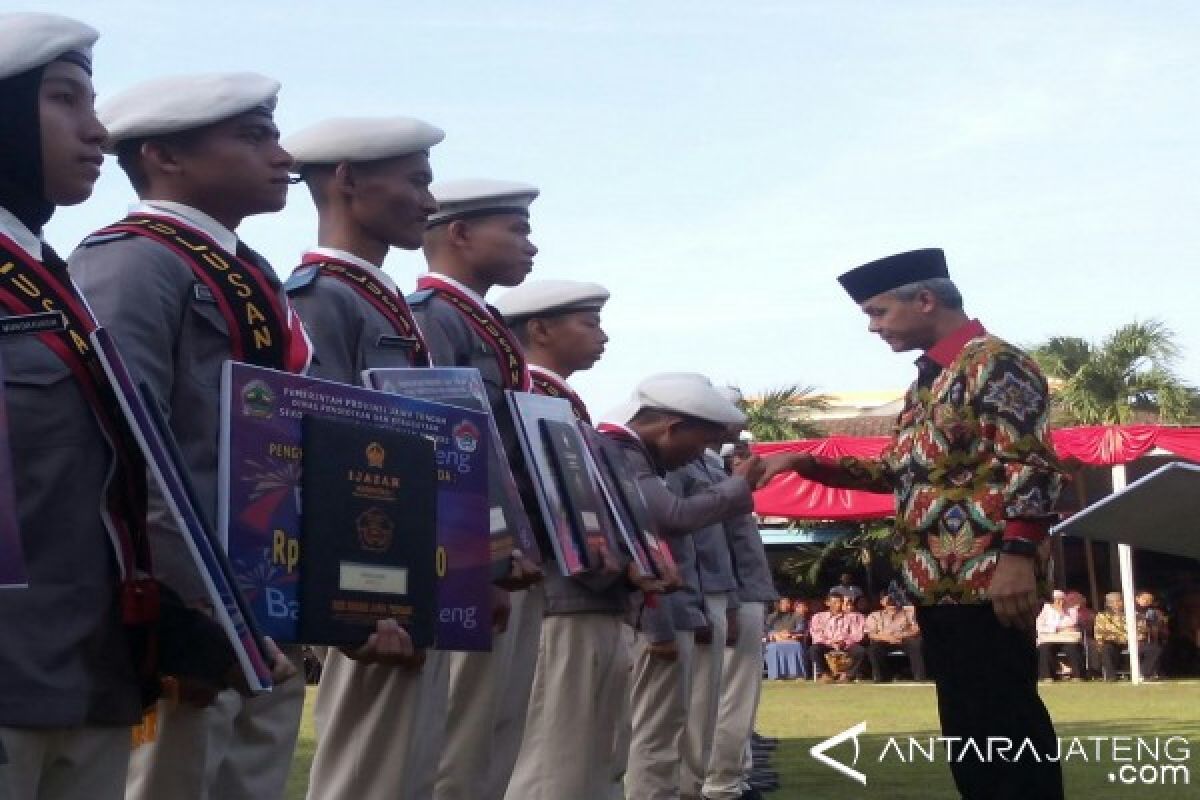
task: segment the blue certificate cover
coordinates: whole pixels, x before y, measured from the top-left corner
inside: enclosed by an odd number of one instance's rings
[[[244,598],[237,590],[237,583],[219,544],[196,509],[185,469],[176,451],[165,421],[136,385],[107,331],[98,327],[90,337],[127,422],[138,443],[150,471],[168,507],[195,562],[213,608],[214,617],[224,630],[250,687],[253,692],[269,691],[272,685],[271,674],[261,636]]]
[[[227,361],[222,382],[222,419],[219,476],[219,527],[241,587],[265,632],[280,642],[298,642],[299,577],[304,561],[302,510],[303,417],[310,416],[348,420],[433,438],[438,471],[436,572],[437,576],[436,645],[444,650],[489,650],[491,642],[487,416],[480,412]]]

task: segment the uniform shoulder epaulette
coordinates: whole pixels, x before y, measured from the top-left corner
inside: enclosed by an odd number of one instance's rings
[[[423,305],[429,301],[435,295],[435,290],[431,289],[422,289],[414,292],[406,297],[407,304],[411,307],[415,307]]]
[[[319,273],[319,267],[313,265],[299,267],[294,271],[284,284],[285,291],[289,293],[293,293],[311,285]]]
[[[134,237],[133,233],[126,231],[116,231],[112,232],[104,232],[92,234],[84,239],[79,246],[85,248],[101,245]]]

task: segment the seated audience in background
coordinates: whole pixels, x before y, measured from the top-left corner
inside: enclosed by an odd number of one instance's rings
[[[1101,660],[1099,647],[1094,638],[1094,624],[1096,613],[1090,607],[1088,598],[1081,592],[1073,590],[1066,591],[1065,606],[1069,609],[1075,608],[1079,627],[1083,641],[1085,668],[1085,676],[1089,678],[1096,677],[1100,674],[1099,667]]]
[[[812,619],[810,627],[812,646],[811,650],[818,681],[826,683],[835,681],[852,682],[859,677],[866,652],[862,644],[865,622],[862,614],[852,610],[843,610],[843,596],[831,590],[826,600],[827,611],[816,614]],[[841,669],[831,669],[830,659],[836,663],[845,662]],[[836,655],[831,659],[827,658],[831,653]]]
[[[1086,637],[1091,637],[1096,613],[1091,609],[1087,597],[1079,591],[1072,590],[1065,593],[1065,607],[1069,609],[1075,609],[1079,628]]]
[[[808,678],[806,645],[808,634],[808,605],[805,601],[784,597],[778,601],[777,610],[767,617],[765,638],[767,643],[765,653],[768,680]]]
[[[1147,631],[1147,639],[1160,645],[1160,647],[1165,646],[1169,635],[1168,618],[1152,591],[1140,590],[1135,596],[1135,603],[1137,614],[1145,620]]]
[[[863,590],[854,583],[854,579],[851,573],[846,572],[841,574],[839,578],[839,583],[829,590],[829,594],[835,594],[844,598],[848,603],[845,607],[847,611],[854,609],[857,601],[865,596]]]
[[[904,607],[904,596],[902,592],[883,592],[880,599],[881,608],[868,615],[865,624],[865,632],[868,638],[867,652],[872,668],[873,678],[876,683],[890,682],[893,677],[888,655],[900,649],[907,656],[914,680],[923,682],[926,678],[920,633],[913,613]]]
[[[1067,657],[1071,672],[1070,680],[1080,680],[1083,674],[1083,658],[1082,635],[1079,627],[1077,609],[1066,607],[1064,591],[1055,589],[1052,595],[1052,601],[1044,605],[1036,620],[1037,646],[1039,657],[1039,678],[1044,681],[1054,680],[1057,672],[1056,660],[1060,652]]]
[[[1096,616],[1094,626],[1094,636],[1100,647],[1104,681],[1116,681],[1118,658],[1129,646],[1128,631],[1122,594],[1118,592],[1109,592],[1105,597],[1105,609]],[[1138,650],[1142,675],[1152,680],[1158,678],[1158,665],[1162,650],[1161,642],[1149,640],[1147,625],[1144,615],[1139,611],[1136,618]]]

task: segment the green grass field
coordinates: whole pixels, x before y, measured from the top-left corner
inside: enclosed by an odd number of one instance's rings
[[[757,726],[760,732],[783,740],[770,765],[780,773],[784,787],[768,796],[774,800],[845,798],[879,798],[889,800],[938,800],[957,798],[946,764],[878,762],[888,737],[936,737],[938,728],[933,689],[928,685],[819,685],[804,682],[766,683]],[[1065,762],[1067,797],[1094,800],[1162,800],[1200,797],[1200,696],[1200,682],[1167,682],[1138,686],[1095,683],[1043,685],[1042,693],[1054,717],[1060,738],[1079,737],[1089,749],[1087,763],[1076,755]],[[1101,764],[1096,762],[1090,737],[1184,737],[1188,740],[1190,785],[1125,785],[1109,782],[1111,755]],[[868,723],[857,767],[868,776],[865,788],[811,758],[809,747],[862,721]],[[288,800],[303,799],[313,750],[311,705],[314,693],[311,689],[287,796]],[[847,764],[851,759],[853,747],[847,742],[830,751],[831,756]]]

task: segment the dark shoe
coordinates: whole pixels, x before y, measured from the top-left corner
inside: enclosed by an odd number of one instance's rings
[[[752,743],[770,746],[778,746],[780,743],[780,738],[763,736],[755,731],[753,731],[751,735]]]
[[[740,800],[764,800],[762,794],[758,790],[752,787],[743,792],[739,799]]]

